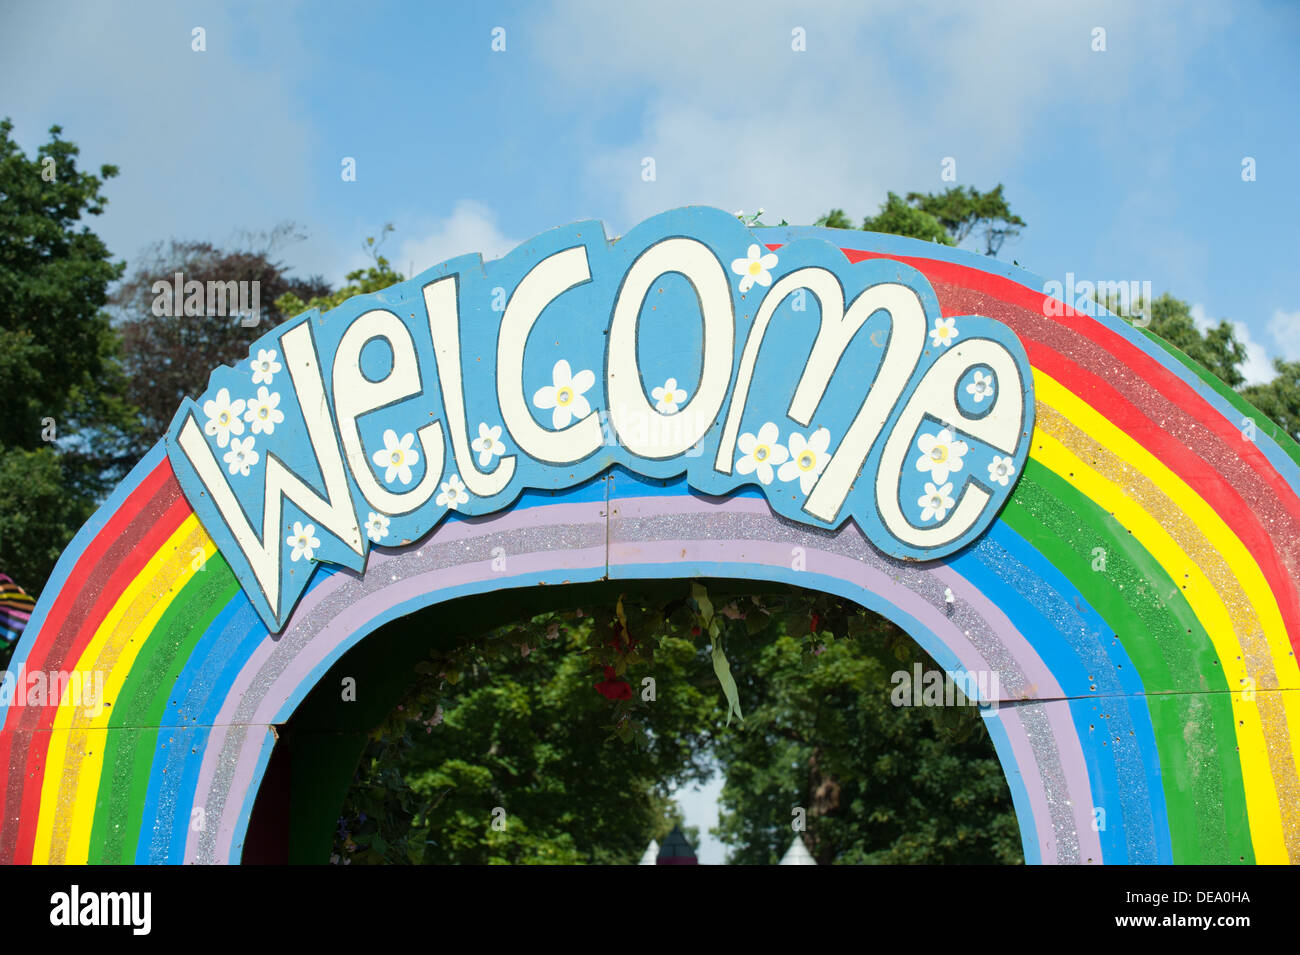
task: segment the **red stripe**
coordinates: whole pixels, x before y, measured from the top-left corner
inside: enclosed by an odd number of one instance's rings
[[[1255,443],[1241,441],[1241,432],[1226,420],[1197,390],[1140,348],[1093,317],[1078,313],[1068,306],[1052,300],[1055,306],[1066,309],[1063,316],[1049,316],[1052,321],[1070,329],[1102,351],[1120,360],[1163,396],[1215,433],[1235,455],[1241,458],[1266,481],[1300,523],[1300,498]],[[872,258],[890,258],[913,266],[935,281],[988,292],[1006,302],[1047,318],[1046,305],[1050,297],[1009,279],[966,266],[920,258],[888,256],[851,250],[842,250],[852,262]]]
[[[139,486],[128,495],[118,510],[86,545],[60,589],[40,631],[31,635],[36,639],[23,666],[32,671],[47,669],[46,663],[52,648],[58,645],[63,623],[79,594],[87,591],[85,583],[102,564],[104,556],[129,528],[131,516],[146,507],[149,501],[157,494],[171,472],[161,465],[142,478]],[[8,711],[5,727],[0,732],[0,767],[5,767],[4,789],[0,793],[0,861],[12,861],[18,824],[17,811],[9,807],[20,801],[26,783],[23,764],[25,755],[33,746],[12,749],[13,735],[21,730],[29,739],[38,716],[24,708]]]
[[[1293,648],[1300,649],[1300,596],[1273,539],[1250,504],[1222,474],[1146,416],[1105,380],[1067,358],[1031,342],[1024,342],[1033,366],[1041,369],[1058,381],[1069,381],[1073,392],[1136,441],[1196,491],[1231,529],[1257,561],[1279,605]]]
[[[165,460],[146,476],[86,548],[60,590],[25,665],[28,671],[63,670],[79,659],[96,628],[129,582],[190,511],[179,490],[169,463]],[[44,768],[54,707],[19,708],[14,731],[32,740],[25,751],[12,751],[9,725],[0,736],[0,765],[8,765],[3,823],[0,827],[0,858],[22,863],[30,861]],[[12,804],[18,791],[22,798],[17,808]]]
[[[149,523],[148,532],[132,550],[129,558],[122,560],[112,572],[102,597],[95,604],[93,614],[88,614],[78,630],[75,654],[67,658],[72,665],[77,662],[103,619],[126,588],[139,574],[179,525],[193,512],[183,496],[173,503],[161,518]],[[43,782],[25,787],[20,812],[16,857],[20,863],[30,862],[33,852]],[[48,744],[44,747],[35,747],[30,752],[26,770],[27,780],[43,780]],[[41,730],[47,730],[52,722],[56,707],[41,707]]]
[[[1032,365],[1051,375],[1153,454],[1207,501],[1256,559],[1277,601],[1293,648],[1300,649],[1300,595],[1295,582],[1300,573],[1300,558],[1289,561],[1254,505],[1216,467],[1182,443],[1109,382],[1072,359],[1033,338],[1031,329],[1014,320],[1009,321],[1023,341]],[[1249,442],[1195,389],[1134,344],[1090,316],[1083,315],[1064,305],[1065,316],[1047,316],[1045,295],[1010,280],[965,266],[919,258],[902,258],[843,249],[852,262],[874,257],[897,259],[922,271],[936,286],[951,285],[956,292],[979,290],[1070,330],[1082,339],[1081,345],[1119,360],[1138,378],[1212,435],[1226,451],[1242,460],[1292,518],[1293,539],[1300,540],[1300,498],[1254,442]]]

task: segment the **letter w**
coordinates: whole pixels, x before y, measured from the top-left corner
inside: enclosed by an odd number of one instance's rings
[[[282,335],[281,346],[303,413],[310,442],[324,479],[327,497],[322,498],[271,454],[266,455],[262,533],[258,538],[191,412],[181,430],[178,443],[210,494],[212,500],[250,566],[276,619],[281,622],[280,583],[283,548],[281,517],[284,498],[290,500],[322,528],[337,537],[359,555],[363,555],[363,544],[343,460],[335,435],[308,322],[304,322]]]

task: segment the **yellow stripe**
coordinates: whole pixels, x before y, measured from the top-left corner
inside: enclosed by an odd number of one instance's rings
[[[1126,526],[1174,581],[1187,578],[1184,594],[1215,646],[1230,687],[1239,687],[1248,676],[1229,610],[1208,578],[1155,517],[1147,513],[1117,485],[1099,474],[1052,436],[1036,427],[1030,456],[1069,482]],[[1085,403],[1067,393],[1054,381],[1035,369],[1035,385],[1040,403],[1050,406],[1144,474],[1200,524],[1212,544],[1223,553],[1240,544],[1198,495]],[[1257,706],[1238,692],[1231,693],[1253,844],[1260,863],[1287,863],[1287,857],[1279,799],[1268,760],[1266,738]],[[1241,566],[1232,569],[1241,576]],[[1283,693],[1283,699],[1297,694]]]
[[[106,649],[110,650],[104,681],[103,712],[91,717],[65,694],[56,713],[42,788],[41,807],[33,853],[33,863],[86,862],[98,793],[108,724],[114,704],[137,657],[163,613],[195,573],[196,549],[201,549],[203,560],[211,559],[216,547],[193,514],[187,517],[124,590],[95,633],[75,667],[87,679],[100,667],[100,659]]]
[[[1035,385],[1039,401],[1053,408],[1118,457],[1134,467],[1179,506],[1228,564],[1259,617],[1280,689],[1300,689],[1300,665],[1294,657],[1278,600],[1254,556],[1213,507],[1164,464],[1126,433],[1111,423],[1088,404],[1049,376],[1035,369]]]
[[[1272,849],[1295,856],[1297,847],[1295,791],[1300,759],[1300,672],[1278,599],[1254,556],[1213,507],[1144,447],[1046,374],[1035,371],[1038,399],[1064,416],[1105,449],[1135,469],[1170,498],[1222,560],[1238,588],[1255,614],[1278,690],[1262,689],[1267,671],[1253,672],[1238,635],[1242,608],[1202,575],[1198,587],[1213,595],[1213,601],[1227,610],[1215,628],[1206,623],[1209,634],[1222,633],[1225,640],[1231,639],[1232,653],[1227,656],[1216,640],[1230,691],[1244,691],[1232,697],[1239,730],[1252,723],[1263,727],[1265,748],[1252,754],[1246,740],[1238,739],[1243,761],[1262,760],[1269,766],[1271,795],[1281,814],[1283,844]],[[1273,850],[1262,850],[1258,841],[1254,840],[1260,861]],[[1289,761],[1288,773],[1275,763],[1281,758]],[[1186,592],[1193,587],[1193,577],[1188,577]],[[1270,742],[1273,761],[1268,761]]]

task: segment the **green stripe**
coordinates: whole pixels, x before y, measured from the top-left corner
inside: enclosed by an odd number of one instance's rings
[[[108,735],[90,847],[90,863],[129,864],[134,862],[159,729],[172,691],[196,644],[225,606],[240,592],[240,585],[222,556],[214,554],[169,605],[142,647],[113,708],[108,726],[121,729]]]
[[[1253,859],[1233,714],[1227,684],[1211,640],[1178,587],[1132,533],[1062,477],[1032,459],[1001,516],[1020,535],[1030,541],[1073,584],[1116,633],[1141,678],[1154,731],[1170,825],[1174,861],[1191,864],[1220,864]],[[1100,565],[1098,547],[1104,555],[1104,570],[1093,570]]]
[[[1291,435],[1262,413],[1215,375],[1201,366],[1188,356],[1155,334],[1145,329],[1140,330],[1191,371],[1207,386],[1231,404],[1245,417],[1251,418],[1255,423],[1257,431],[1261,431],[1273,439],[1284,453],[1300,466],[1300,446]]]

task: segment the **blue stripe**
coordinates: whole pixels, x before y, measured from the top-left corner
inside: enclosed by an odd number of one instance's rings
[[[1172,863],[1172,847],[1154,733],[1140,677],[1117,637],[1071,583],[1012,528],[999,520],[981,542],[964,552],[952,565],[1002,609],[1023,634],[1032,635],[1031,642],[1070,699],[1069,707],[1088,766],[1096,807],[1106,809],[1107,827],[1100,834],[1105,862]]]

